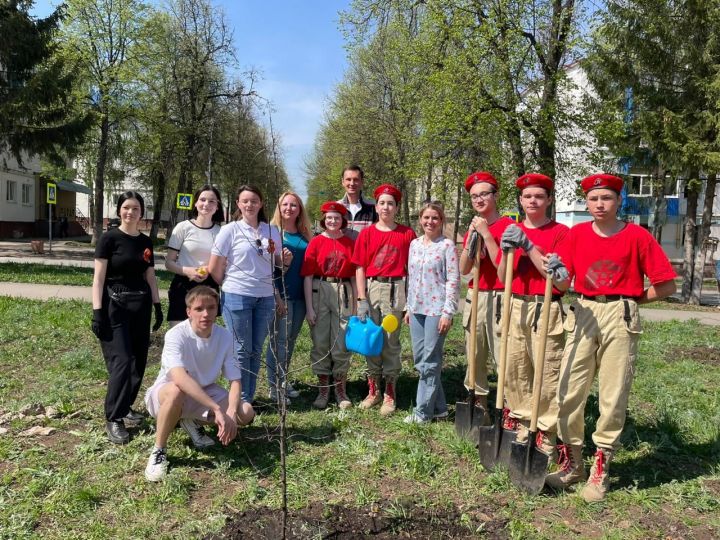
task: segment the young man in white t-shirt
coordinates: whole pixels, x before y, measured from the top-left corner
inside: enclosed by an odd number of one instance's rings
[[[236,438],[238,426],[251,423],[255,415],[252,406],[241,399],[241,370],[234,357],[233,337],[228,330],[215,324],[219,305],[219,295],[208,286],[199,286],[192,289],[186,297],[188,319],[177,325],[166,333],[160,372],[153,386],[148,389],[145,400],[149,413],[157,419],[155,445],[149,458],[145,473],[146,480],[153,481],[163,480],[167,472],[166,444],[170,434],[178,422],[188,433],[197,449],[216,444],[211,438],[202,432],[197,422],[208,424],[215,423],[218,427],[218,438],[223,445],[227,445]],[[215,382],[221,374],[231,383],[229,392]]]

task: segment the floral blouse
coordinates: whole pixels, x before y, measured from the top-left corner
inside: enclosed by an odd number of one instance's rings
[[[411,313],[432,316],[444,316],[450,319],[457,312],[460,282],[459,263],[455,245],[451,240],[441,236],[430,244],[426,246],[424,236],[411,241],[408,265],[407,298],[407,307]]]

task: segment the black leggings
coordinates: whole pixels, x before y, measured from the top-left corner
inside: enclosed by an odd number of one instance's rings
[[[136,309],[131,311],[120,307],[109,300],[107,289],[103,297],[103,308],[107,314],[108,327],[103,329],[101,346],[109,377],[105,403],[105,416],[108,421],[119,420],[127,415],[139,392],[146,367],[150,338],[151,309],[152,305],[150,293],[146,293],[146,300]]]

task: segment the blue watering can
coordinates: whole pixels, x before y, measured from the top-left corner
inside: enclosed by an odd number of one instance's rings
[[[351,316],[348,322],[345,337],[345,343],[347,350],[353,352],[367,356],[379,356],[382,350],[384,341],[383,328],[374,323],[368,316],[365,323],[361,322],[357,316]]]

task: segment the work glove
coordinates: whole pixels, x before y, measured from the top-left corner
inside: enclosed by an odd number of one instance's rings
[[[161,305],[159,302],[153,304],[154,310],[154,314],[155,322],[152,328],[153,333],[158,330],[162,324],[164,319]]]
[[[471,234],[467,244],[468,256],[470,260],[474,261],[476,257],[479,243],[479,234],[477,231],[473,231]]]
[[[102,309],[93,309],[93,314],[91,326],[92,331],[95,336],[99,339],[101,339],[102,329],[103,329],[105,317]]]
[[[501,248],[503,252],[507,252],[512,248],[522,248],[527,254],[533,249],[534,245],[528,238],[524,232],[519,226],[512,224],[506,228],[501,238]]]
[[[551,254],[547,262],[547,273],[551,276],[554,283],[559,283],[563,282],[569,278],[569,274],[567,268],[556,254]]]
[[[370,310],[369,305],[367,299],[362,299],[358,301],[357,310],[357,315],[360,320],[364,323],[365,322]]]

